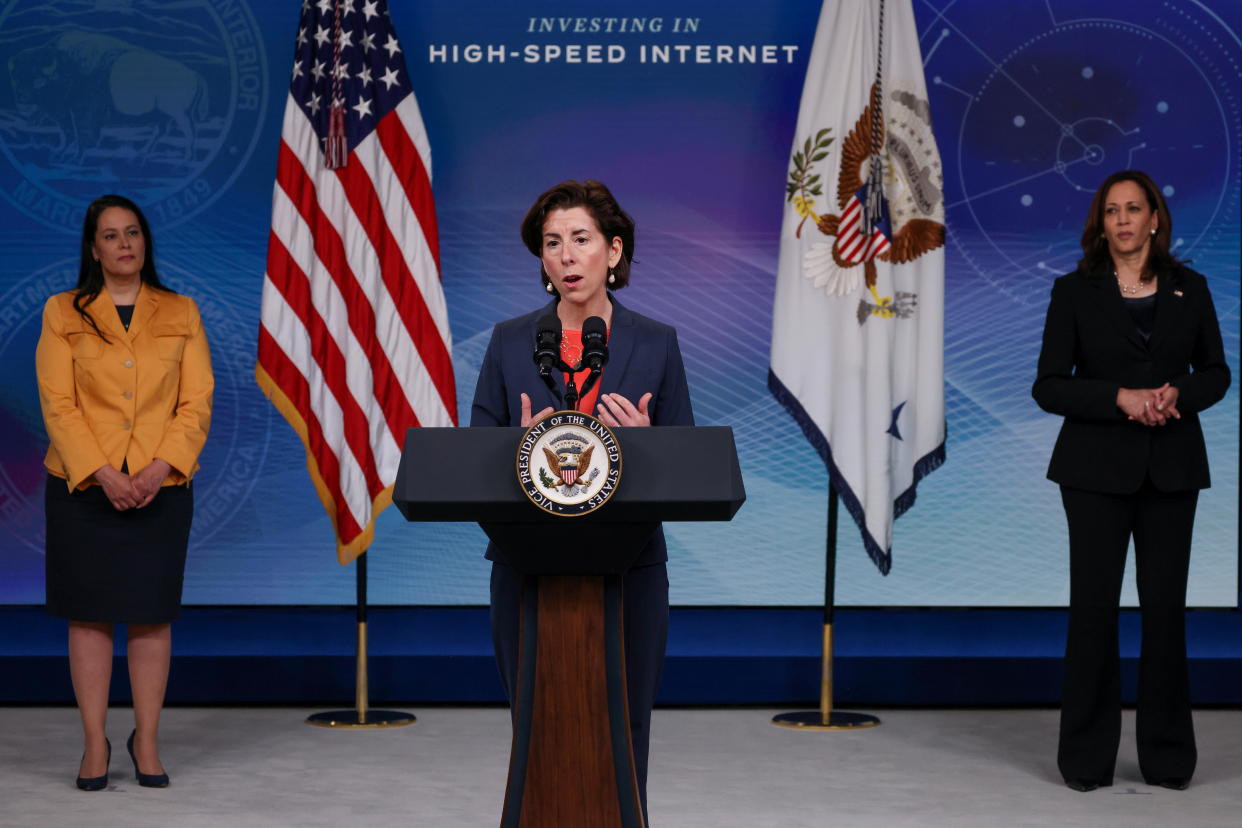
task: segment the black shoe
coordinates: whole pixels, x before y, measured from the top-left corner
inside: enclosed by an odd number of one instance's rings
[[[1065,784],[1071,789],[1080,792],[1090,792],[1102,787],[1106,787],[1111,786],[1112,780],[1102,781],[1083,779],[1077,779],[1065,778]]]
[[[166,773],[154,774],[144,774],[139,769],[133,748],[134,739],[136,734],[136,730],[132,731],[127,741],[127,748],[134,766],[136,778],[140,786],[154,788],[162,788],[167,787],[170,783],[169,777]]]
[[[96,791],[105,789],[108,784],[108,773],[105,769],[105,773],[101,776],[86,778],[79,776],[76,779],[76,785],[80,790],[89,791]],[[107,750],[107,760],[106,765],[110,763],[111,750],[110,741],[105,739]]]
[[[1187,789],[1189,785],[1189,778],[1170,777],[1160,780],[1144,780],[1149,785],[1163,787],[1168,789],[1181,791]]]

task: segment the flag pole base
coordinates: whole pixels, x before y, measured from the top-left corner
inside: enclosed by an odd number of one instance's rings
[[[867,714],[834,710],[832,696],[833,636],[833,625],[829,620],[823,626],[820,706],[818,710],[786,713],[775,716],[771,721],[773,725],[792,729],[822,731],[863,729],[877,726],[881,723],[877,717]],[[835,536],[835,492],[830,492],[830,536]],[[831,595],[826,604],[831,607]]]
[[[306,719],[307,724],[334,729],[373,729],[404,726],[417,722],[414,715],[398,711],[370,709],[367,658],[367,624],[362,615],[365,611],[364,570],[359,568],[359,606],[362,610],[357,626],[356,693],[355,709],[330,711],[313,714]],[[365,557],[360,557],[358,566],[364,566]]]
[[[413,724],[417,721],[414,715],[397,711],[368,709],[363,715],[356,710],[342,710],[322,712],[313,714],[306,719],[307,724],[328,728],[343,729],[371,729],[403,726]]]
[[[814,731],[853,730],[874,727],[880,724],[880,719],[870,714],[842,711],[833,711],[825,715],[818,711],[810,711],[785,713],[774,716],[770,723],[776,726],[792,729]]]

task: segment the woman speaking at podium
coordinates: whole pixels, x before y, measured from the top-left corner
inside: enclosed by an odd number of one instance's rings
[[[604,319],[611,356],[600,379],[580,401],[577,409],[592,413],[608,426],[693,426],[693,417],[683,364],[674,329],[624,308],[611,294],[629,284],[634,251],[634,222],[602,183],[566,181],[539,195],[521,223],[521,237],[528,250],[541,261],[540,278],[552,300],[540,309],[496,325],[483,361],[471,411],[471,426],[526,426],[554,411],[552,392],[543,386],[532,358],[538,320],[554,313],[562,325],[562,358],[570,366],[578,362],[583,324],[590,316]],[[644,811],[650,717],[660,679],[668,626],[667,554],[663,532],[659,528],[624,577],[624,644],[634,758]],[[491,612],[494,646],[508,697],[514,701],[517,682],[520,574],[496,560],[490,544],[486,557],[492,561]],[[585,369],[576,379],[579,385],[589,376]]]
[[[1112,783],[1121,726],[1118,607],[1128,544],[1133,537],[1142,626],[1136,717],[1139,767],[1146,782],[1180,790],[1188,785],[1197,760],[1191,714],[1184,623],[1191,537],[1198,492],[1209,485],[1208,461],[1198,413],[1220,400],[1230,384],[1218,321],[1205,279],[1170,255],[1172,220],[1161,192],[1148,175],[1131,169],[1108,176],[1095,193],[1080,241],[1084,254],[1076,271],[1055,280],[1032,394],[1042,409],[1065,417],[1046,476],[1060,485],[1070,545],[1070,600],[1058,764],[1068,787],[1084,792]]]
[[[85,791],[106,788],[111,746],[104,734],[113,656],[113,624],[128,624],[127,654],[136,726],[127,743],[140,785],[159,788],[169,784],[158,755],[157,733],[172,650],[170,624],[178,615],[192,510],[190,483],[207,436],[214,384],[207,341],[195,302],[162,286],[155,269],[153,240],[145,216],[130,200],[111,194],[96,200],[86,208],[77,288],[53,296],[46,302],[36,354],[36,370],[43,416],[50,442],[46,458],[46,610],[69,620],[69,656],[72,681],[84,728],[85,748],[76,784]]]

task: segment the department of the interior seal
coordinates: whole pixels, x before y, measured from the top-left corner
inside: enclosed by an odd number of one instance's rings
[[[69,3],[52,0],[11,0],[0,4],[0,43],[8,76],[0,86],[0,196],[18,211],[54,229],[74,232],[80,228],[83,208],[103,191],[124,192],[142,204],[154,224],[164,229],[195,217],[220,197],[247,168],[268,114],[269,81],[263,34],[250,7],[252,0],[119,0]]]
[[[516,465],[519,484],[531,502],[548,513],[560,516],[579,516],[595,511],[611,499],[621,478],[622,463],[620,446],[613,432],[595,417],[581,412],[565,410],[551,414],[531,424],[519,442]]]

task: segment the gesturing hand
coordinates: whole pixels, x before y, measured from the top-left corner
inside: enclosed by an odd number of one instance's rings
[[[142,508],[149,504],[158,493],[162,483],[172,467],[166,461],[156,458],[147,466],[130,477],[134,489],[141,499],[136,508]]]
[[[520,393],[521,407],[521,426],[524,428],[529,427],[532,422],[539,420],[553,413],[554,410],[550,405],[532,416],[531,409],[532,404],[530,397],[525,393]]]
[[[625,397],[616,393],[600,395],[596,410],[596,416],[606,425],[610,427],[631,426],[650,426],[651,422],[648,412],[649,403],[653,396],[652,392],[647,392],[640,398],[636,407]]]
[[[116,510],[121,511],[136,507],[142,502],[143,497],[133,486],[131,478],[110,465],[106,465],[95,471],[94,476],[101,486],[106,496]]]

